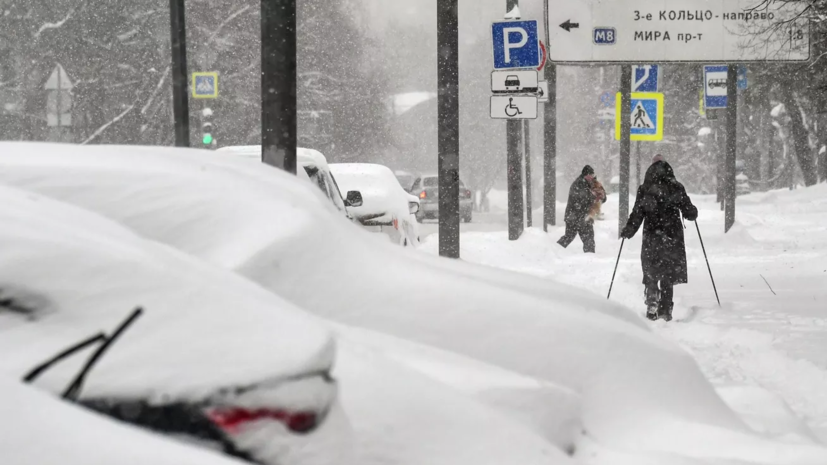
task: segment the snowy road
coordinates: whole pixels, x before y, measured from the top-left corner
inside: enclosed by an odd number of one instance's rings
[[[723,235],[723,215],[712,197],[693,196],[693,201],[701,209],[699,223],[723,305],[718,308],[694,223],[687,223],[686,236],[690,283],[676,287],[674,323],[650,322],[655,331],[688,349],[723,397],[753,428],[770,436],[783,436],[791,431],[808,437],[811,431],[823,441],[827,441],[827,186],[758,194],[739,198],[737,223],[728,235]],[[579,239],[566,250],[555,244],[564,228],[552,227],[547,236],[539,229],[529,229],[520,241],[509,243],[503,228],[497,232],[464,232],[462,236],[462,259],[474,262],[556,279],[605,297],[620,243],[617,239],[617,195],[605,205],[606,221],[596,224],[597,255],[583,255]],[[640,233],[624,247],[612,298],[644,316],[643,291],[640,259]],[[434,236],[425,240],[422,250],[435,254],[438,246]]]

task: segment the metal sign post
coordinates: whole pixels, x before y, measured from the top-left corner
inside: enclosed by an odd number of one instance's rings
[[[439,199],[439,255],[445,257],[460,258],[460,213],[459,190],[459,68],[458,21],[458,0],[441,0],[437,2],[438,52],[438,165]]]
[[[619,114],[620,122],[619,134],[620,138],[620,145],[619,208],[618,237],[625,226],[629,215],[629,199],[631,136],[631,131],[632,125],[631,116],[632,96],[631,92],[632,80],[632,71],[630,65],[623,65],[621,72],[621,80],[620,84],[621,92],[621,99],[620,110],[616,112]]]
[[[297,48],[296,33],[296,0],[261,0],[261,69],[262,75],[261,98],[261,125],[262,162],[269,165],[280,168],[290,173],[296,174],[297,164],[297,99],[296,52]]]
[[[185,0],[170,0],[172,65],[173,107],[175,134],[175,145],[179,147],[186,147],[190,146],[189,125],[189,105],[187,89],[187,64],[186,41],[185,12]]]
[[[726,176],[724,196],[725,206],[725,232],[728,232],[734,224],[735,220],[736,184],[737,128],[737,65],[729,65],[727,77],[727,96],[728,102],[726,124],[726,151],[725,168]]]

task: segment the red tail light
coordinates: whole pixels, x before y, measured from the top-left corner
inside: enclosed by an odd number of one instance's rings
[[[427,196],[426,191],[422,191],[419,195],[420,200],[421,199],[425,199]]]
[[[318,421],[317,413],[306,411],[294,412],[290,412],[283,410],[273,410],[265,409],[249,410],[241,408],[228,408],[218,409],[208,410],[207,415],[211,420],[214,423],[227,433],[236,433],[245,425],[264,420],[275,420],[281,422],[291,431],[297,433],[306,433],[311,431],[316,428]]]

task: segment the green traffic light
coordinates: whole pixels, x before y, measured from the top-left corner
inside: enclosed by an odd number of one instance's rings
[[[207,145],[211,144],[213,140],[213,136],[212,135],[208,133],[203,135],[203,139],[202,140],[203,144]]]

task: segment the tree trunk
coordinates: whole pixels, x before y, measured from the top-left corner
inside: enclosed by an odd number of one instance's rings
[[[818,175],[816,169],[815,158],[809,144],[809,134],[804,124],[800,106],[796,100],[792,91],[789,86],[783,86],[782,94],[786,108],[791,120],[791,129],[794,146],[794,151],[800,168],[803,175],[805,185],[809,187],[818,183]]]

